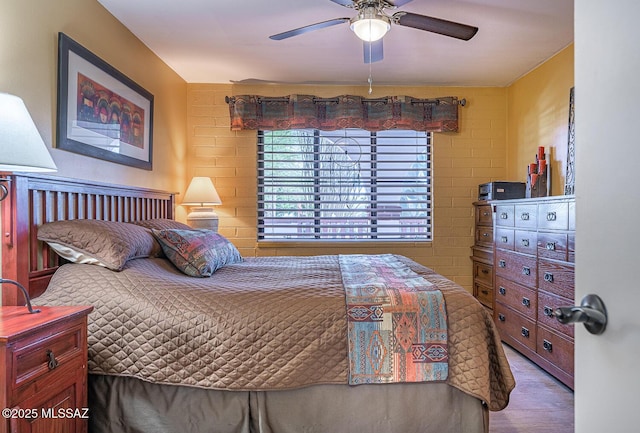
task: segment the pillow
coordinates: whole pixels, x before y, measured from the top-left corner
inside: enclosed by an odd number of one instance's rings
[[[196,277],[208,277],[225,265],[241,262],[243,260],[239,252],[234,245],[221,235],[213,231],[201,229],[195,230],[183,230],[179,229],[159,230],[151,230],[160,243],[165,254],[174,265],[185,274]]]
[[[46,223],[38,228],[38,239],[45,242],[64,259],[76,263],[84,263],[100,265],[119,272],[128,260],[158,255],[161,251],[149,229],[129,223],[93,220],[78,219]]]
[[[131,223],[150,229],[164,230],[171,229],[176,229],[193,230],[190,226],[172,219],[158,218],[154,219],[134,221]]]

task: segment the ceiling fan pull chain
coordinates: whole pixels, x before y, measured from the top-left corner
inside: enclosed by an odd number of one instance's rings
[[[368,83],[369,85],[368,94],[371,95],[373,91],[372,86],[372,44],[369,44],[369,71]]]

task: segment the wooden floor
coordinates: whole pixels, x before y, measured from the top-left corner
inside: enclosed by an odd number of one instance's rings
[[[542,370],[530,361],[508,346],[504,344],[505,352],[510,362],[511,368],[516,380],[516,387],[511,394],[508,407],[501,412],[490,412],[490,433],[574,433],[574,395],[571,390]]]

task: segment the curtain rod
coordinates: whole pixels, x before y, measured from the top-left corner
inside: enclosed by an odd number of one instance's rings
[[[257,98],[258,103],[279,102],[290,102],[290,98],[286,97],[259,97]],[[440,104],[441,99],[418,99],[411,101],[411,104],[432,104],[436,105]],[[314,97],[312,102],[316,103],[320,102],[327,103],[339,103],[339,98],[318,98]],[[371,99],[363,98],[364,102],[370,103],[380,102],[385,104],[389,102],[389,98],[385,98]],[[235,103],[237,97],[231,96],[233,97],[225,96],[225,103]],[[457,100],[457,104],[461,106],[466,106],[466,97],[461,99]]]

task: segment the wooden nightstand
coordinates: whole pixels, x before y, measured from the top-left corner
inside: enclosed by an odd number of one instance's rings
[[[11,432],[41,432],[82,433],[87,431],[87,315],[93,310],[92,306],[56,307],[40,307],[41,313],[29,314],[26,307],[0,306],[0,407],[3,417],[0,423],[0,433]]]

